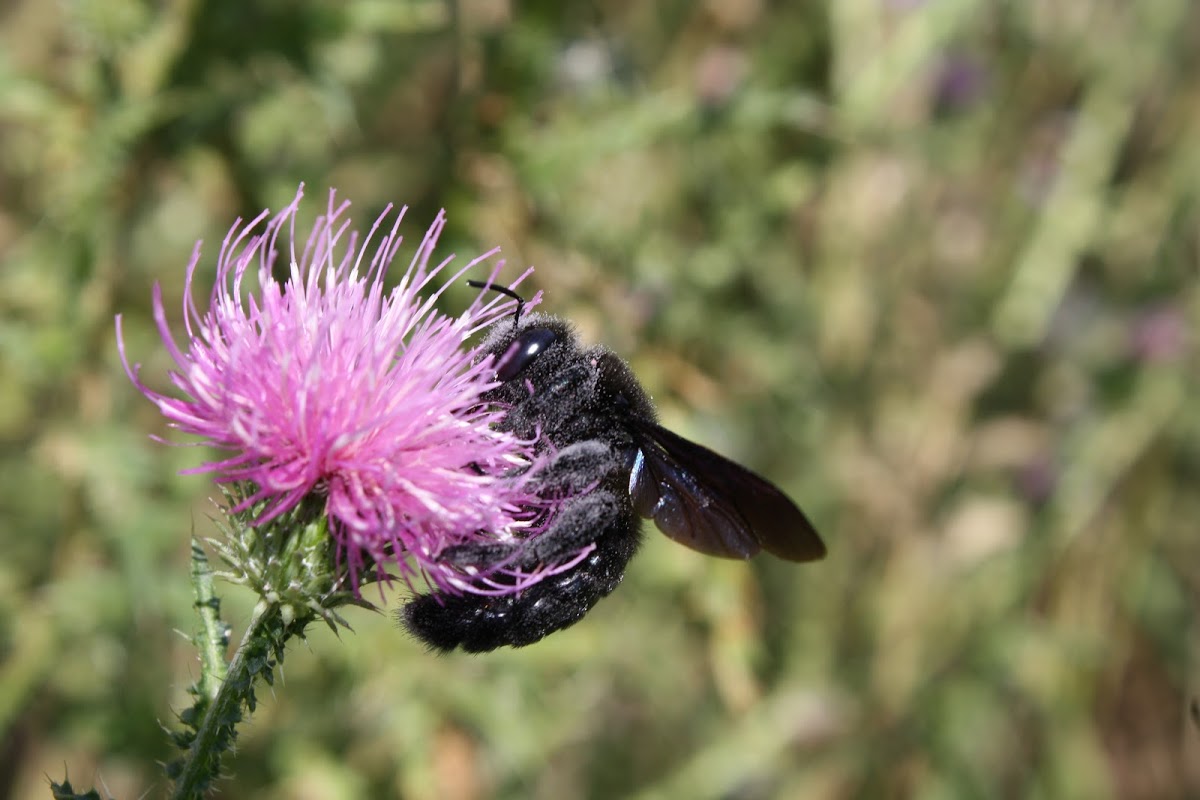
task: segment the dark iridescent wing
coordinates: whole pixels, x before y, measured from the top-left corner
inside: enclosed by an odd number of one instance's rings
[[[718,454],[650,422],[635,420],[634,428],[640,446],[630,477],[629,491],[635,512],[654,521],[664,534],[682,544],[707,555],[746,559],[763,550],[783,559],[800,562],[822,559],[826,552],[824,544],[803,512],[775,486],[751,471]]]

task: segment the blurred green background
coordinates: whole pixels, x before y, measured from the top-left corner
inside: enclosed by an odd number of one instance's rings
[[[181,632],[196,629],[187,577],[189,533],[212,531],[209,480],[176,475],[204,453],[149,442],[164,426],[122,375],[112,317],[124,313],[132,356],[161,388],[169,362],[149,319],[151,284],[160,281],[174,314],[194,240],[205,240],[205,280],[232,219],[283,205],[304,180],[312,215],[334,185],[365,226],[388,201],[409,204],[412,238],[445,206],[451,226],[440,252],[467,257],[501,244],[513,274],[532,263],[546,305],[630,359],[671,427],[769,475],[802,503],[828,541],[829,559],[815,565],[710,561],[652,534],[621,588],[579,625],[526,650],[434,658],[397,631],[387,615],[353,612],[349,636],[314,628],[242,733],[221,796],[268,798],[1157,798],[1200,795],[1200,736],[1187,707],[1200,688],[1194,609],[1200,587],[1200,421],[1196,325],[1200,318],[1200,6],[1190,2],[914,0],[513,2],[10,0],[0,10],[0,797],[47,798],[47,777],[105,788],[119,799],[162,796],[167,724],[199,668]],[[246,592],[219,584],[236,638],[252,604]],[[449,311],[469,301],[466,289],[449,293]]]

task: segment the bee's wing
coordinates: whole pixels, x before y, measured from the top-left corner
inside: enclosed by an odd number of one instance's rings
[[[630,476],[629,490],[635,512],[653,520],[665,535],[699,552],[720,557],[747,559],[763,549],[779,558],[799,562],[815,560],[825,557],[825,546],[804,513],[774,485],[749,470],[707,448],[683,438],[657,425],[643,420],[634,421],[639,448]]]

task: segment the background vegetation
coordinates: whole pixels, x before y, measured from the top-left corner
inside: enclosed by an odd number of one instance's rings
[[[169,365],[149,319],[151,284],[161,282],[173,308],[194,240],[204,238],[209,271],[232,219],[281,205],[304,180],[315,214],[328,185],[352,199],[364,225],[389,201],[409,204],[413,237],[445,206],[453,231],[443,251],[470,255],[498,243],[515,269],[534,263],[547,306],[630,359],[671,427],[765,472],[801,501],[828,540],[830,558],[814,566],[710,561],[652,535],[620,590],[577,627],[528,650],[435,658],[397,632],[388,616],[357,612],[353,636],[314,630],[243,732],[222,796],[268,798],[1067,798],[1200,796],[1200,735],[1186,712],[1197,682],[1195,605],[1200,587],[1200,426],[1196,326],[1200,318],[1200,7],[1190,2],[907,0],[644,2],[96,0],[11,0],[0,11],[0,797],[47,797],[47,775],[131,798],[162,795],[167,723],[196,673],[195,655],[176,632],[194,630],[187,574],[189,533],[210,531],[209,481],[177,476],[201,454],[148,441],[162,421],[125,379],[116,356],[112,315],[125,313],[133,353],[159,386]],[[250,597],[222,586],[228,619],[244,624]]]

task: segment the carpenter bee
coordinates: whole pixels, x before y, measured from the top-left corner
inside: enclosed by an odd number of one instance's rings
[[[803,562],[824,558],[825,546],[804,513],[768,480],[710,450],[660,427],[648,396],[625,362],[603,346],[582,348],[569,322],[537,313],[521,318],[523,299],[506,287],[471,281],[472,286],[508,294],[518,301],[514,319],[495,322],[480,351],[495,358],[497,386],[482,399],[508,408],[501,426],[524,438],[540,437],[550,458],[532,478],[537,494],[568,498],[541,534],[509,542],[477,543],[448,548],[441,555],[467,570],[486,570],[498,564],[524,569],[564,562],[591,543],[595,548],[573,567],[512,594],[493,596],[439,592],[416,596],[400,609],[399,620],[412,634],[437,651],[485,652],[504,646],[522,647],[575,623],[618,585],[641,540],[641,518],[651,518],[668,537],[709,556],[747,559],[763,550],[787,561]]]

